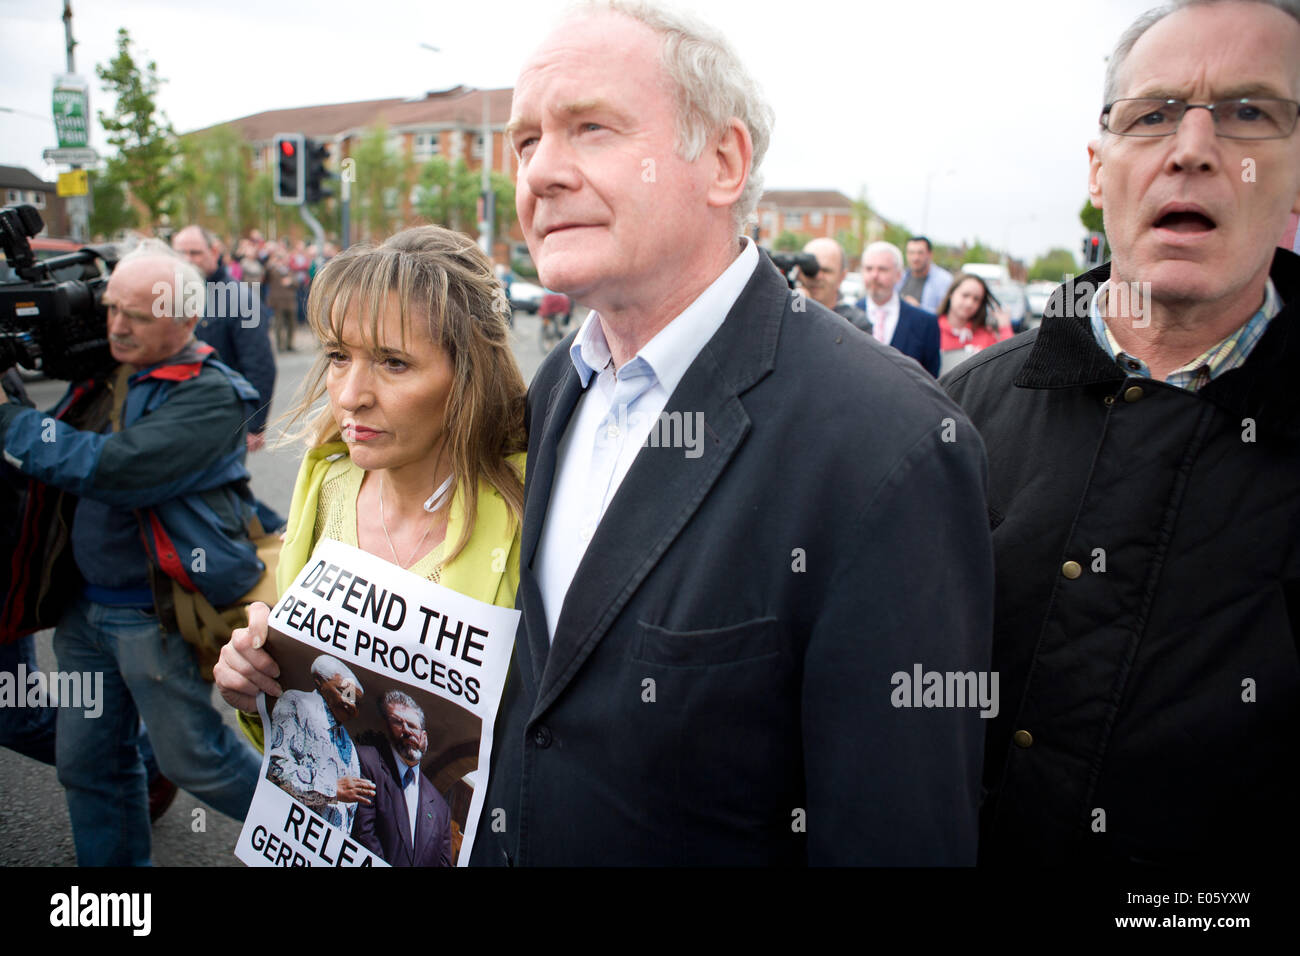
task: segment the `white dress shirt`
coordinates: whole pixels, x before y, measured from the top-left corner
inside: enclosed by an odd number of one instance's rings
[[[896,290],[888,302],[879,306],[868,296],[867,301],[868,316],[873,326],[873,335],[877,340],[886,345],[890,345],[898,324],[900,309],[900,299]]]
[[[419,799],[420,781],[420,767],[413,768],[413,778],[411,784],[403,786],[403,793],[406,803],[412,847],[415,845],[416,823]],[[390,749],[399,777],[400,786],[408,768],[395,748],[390,743]]]
[[[729,267],[702,293],[616,373],[598,313],[591,311],[569,352],[585,393],[579,397],[557,451],[556,472],[535,560],[535,565],[547,620],[549,638],[553,642],[560,613],[571,582],[600,521],[676,387],[696,357],[720,327],[757,267],[760,255],[752,242],[742,237],[743,249]]]

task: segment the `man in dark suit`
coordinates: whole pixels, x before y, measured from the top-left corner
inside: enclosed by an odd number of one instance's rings
[[[420,762],[428,748],[424,712],[413,699],[401,691],[391,690],[383,696],[378,705],[384,721],[388,747],[357,746],[362,776],[374,782],[376,790],[373,804],[359,804],[352,832],[355,839],[392,866],[433,867],[451,867],[451,836],[449,807],[432,783],[420,770]]]
[[[260,299],[255,288],[234,281],[220,257],[215,237],[195,224],[177,231],[172,241],[173,248],[192,262],[205,277],[204,313],[195,331],[196,337],[217,349],[220,360],[244,376],[260,394],[261,406],[248,423],[247,444],[250,453],[264,447],[264,436],[276,378],[276,365],[267,328],[262,322]]]
[[[881,241],[869,244],[862,253],[862,275],[868,293],[860,305],[867,312],[876,339],[915,359],[933,376],[937,377],[940,369],[939,330],[937,316],[902,300],[896,290],[903,271],[903,256],[893,244]]]
[[[684,14],[600,12],[572,15],[523,69],[507,133],[518,155],[518,216],[543,283],[594,309],[582,326],[547,357],[529,389],[530,440],[519,593],[522,620],[496,726],[489,783],[470,861],[477,864],[610,865],[973,864],[983,721],[964,706],[915,709],[894,690],[916,664],[938,671],[981,672],[989,661],[992,570],[980,438],[923,371],[789,288],[742,234],[762,188],[756,169],[770,139],[771,113],[723,37]]]

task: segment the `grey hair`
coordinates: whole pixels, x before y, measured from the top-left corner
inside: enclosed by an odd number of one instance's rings
[[[397,689],[390,689],[377,702],[377,708],[382,718],[387,721],[390,707],[400,706],[411,710],[418,715],[421,730],[426,730],[425,716],[423,710],[412,697]]]
[[[347,666],[337,659],[326,654],[316,657],[311,666],[311,672],[314,677],[318,677],[323,682],[339,676],[350,682],[355,686],[358,693],[364,695],[364,690],[361,684],[354,674]]]
[[[884,251],[889,252],[893,260],[896,268],[900,273],[904,270],[904,261],[903,256],[899,249],[891,243],[882,240],[868,244],[863,251],[862,258],[862,262],[865,262],[868,255]]]
[[[119,260],[119,264],[132,260],[157,258],[169,260],[173,267],[173,279],[179,281],[181,288],[178,298],[182,307],[178,313],[171,316],[178,324],[183,324],[191,318],[201,315],[206,301],[206,285],[204,277],[189,259],[172,249],[170,245],[156,238],[149,237],[136,240]],[[164,297],[163,301],[170,306],[174,298]]]
[[[1226,2],[1248,2],[1261,3],[1287,13],[1300,24],[1300,0],[1174,0],[1166,5],[1149,10],[1136,19],[1121,36],[1108,61],[1104,85],[1104,104],[1112,103],[1119,95],[1119,74],[1130,53],[1138,41],[1152,26],[1172,14],[1188,8]]]
[[[748,130],[754,149],[746,183],[731,211],[737,235],[757,219],[756,210],[764,186],[761,165],[770,144],[775,117],[760,88],[722,33],[693,15],[649,0],[587,0],[572,8],[567,18],[603,12],[619,13],[643,24],[662,37],[661,64],[677,90],[677,153],[689,163],[700,157],[710,137],[720,134],[732,118],[738,118]]]

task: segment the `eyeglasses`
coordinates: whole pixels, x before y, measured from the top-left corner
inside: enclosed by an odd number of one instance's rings
[[[1133,98],[1116,100],[1103,109],[1100,119],[1103,128],[1119,135],[1141,137],[1157,137],[1171,135],[1177,130],[1185,114],[1192,109],[1207,109],[1213,118],[1217,135],[1225,138],[1245,140],[1285,139],[1295,130],[1300,112],[1300,103],[1287,99],[1244,97],[1221,100],[1210,104],[1190,104],[1183,100],[1162,98]]]

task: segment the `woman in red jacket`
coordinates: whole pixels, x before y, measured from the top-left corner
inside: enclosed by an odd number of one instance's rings
[[[997,342],[1011,337],[1013,333],[1008,317],[981,277],[967,273],[961,273],[955,279],[941,303],[939,311],[941,374],[945,374],[972,355]],[[990,315],[994,322],[990,326]]]

